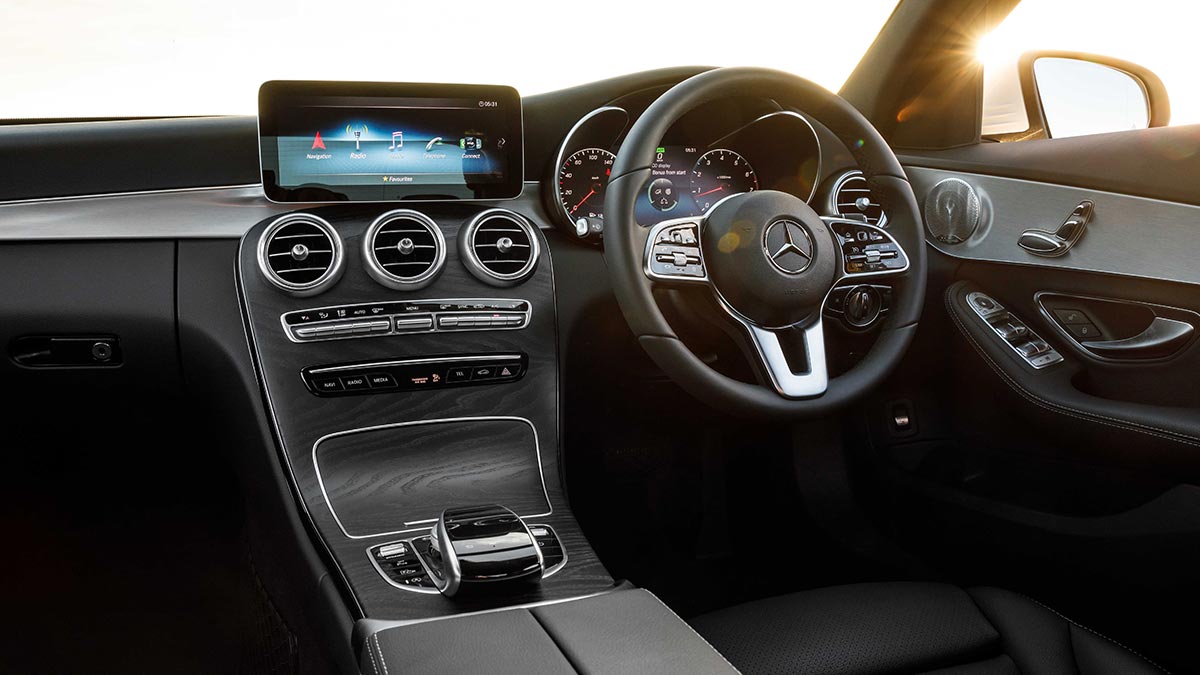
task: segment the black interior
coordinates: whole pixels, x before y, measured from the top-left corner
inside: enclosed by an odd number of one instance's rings
[[[898,233],[911,206],[913,238],[894,235],[922,274],[835,284],[818,309],[832,381],[862,385],[816,400],[807,414],[775,391],[751,340],[704,286],[655,284],[642,268],[645,239],[614,259],[615,236],[577,227],[554,186],[564,158],[584,147],[613,152],[618,172],[651,169],[620,149],[645,132],[674,147],[729,147],[754,166],[760,186],[804,207],[806,228],[838,215],[838,189],[851,172],[884,173],[842,142],[836,114],[749,89],[700,104],[673,124],[635,126],[673,87],[711,69],[697,66],[644,72],[524,98],[524,192],[515,200],[276,205],[262,195],[254,117],[0,124],[0,379],[5,385],[4,464],[9,622],[0,661],[3,672],[375,673],[401,662],[414,672],[871,672],[1197,672],[1195,604],[1200,600],[1200,339],[1200,274],[1193,262],[1200,153],[1170,153],[1170,147],[1195,147],[1200,129],[1182,125],[1067,139],[996,142],[979,137],[979,74],[960,47],[1003,17],[1015,2],[904,1],[840,93],[839,105],[871,125],[899,164],[896,176],[867,184],[880,194],[912,188],[880,232]],[[442,510],[497,503],[524,519],[502,531],[543,549],[544,579],[479,583],[449,597],[429,562],[450,560],[436,531]],[[309,297],[283,292],[260,267],[258,241],[297,213],[330,225],[345,253],[340,277]],[[375,220],[402,207],[433,219],[443,240],[445,265],[424,288],[385,287],[363,258]],[[514,213],[506,231],[538,253],[515,282],[487,275],[487,256],[471,257],[490,208]],[[923,215],[946,179],[962,180],[981,196],[981,224],[961,243],[932,230]],[[1016,244],[1030,227],[1055,232],[1086,201],[1095,209],[1066,256],[1041,258]],[[344,310],[367,322],[378,304],[386,331],[305,338],[294,329],[336,320],[280,318]],[[706,383],[676,376],[671,348],[722,382],[757,393],[751,402],[715,399]],[[611,274],[641,279],[659,315],[638,322]],[[478,581],[506,563],[455,549]],[[172,152],[117,152],[130,139]],[[633,203],[647,184],[612,185]],[[787,153],[772,152],[771,137],[787,132]],[[611,105],[626,114],[591,118],[588,113]]]

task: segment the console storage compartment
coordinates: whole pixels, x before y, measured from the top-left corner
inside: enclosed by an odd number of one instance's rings
[[[361,619],[354,628],[362,673],[534,673],[557,674],[646,673],[733,674],[738,672],[700,636],[648,591],[632,588],[569,601],[421,622],[389,622]]]
[[[357,538],[428,530],[444,509],[470,504],[502,503],[524,518],[544,517],[551,512],[542,475],[540,452],[536,431],[529,421],[516,417],[479,417],[411,422],[336,433],[320,438],[314,445],[313,458],[321,488],[340,527],[348,537]]]

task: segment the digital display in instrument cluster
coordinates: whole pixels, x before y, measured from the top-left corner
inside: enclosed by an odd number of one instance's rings
[[[635,207],[635,217],[640,225],[649,226],[668,219],[697,216],[706,212],[722,199],[735,194],[759,189],[757,175],[749,163],[737,152],[721,148],[704,151],[697,146],[683,145],[666,145],[656,149],[651,165],[651,175],[638,198]]]

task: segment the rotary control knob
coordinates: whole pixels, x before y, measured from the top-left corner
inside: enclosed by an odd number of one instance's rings
[[[847,294],[844,301],[844,320],[851,326],[857,328],[866,328],[875,322],[881,314],[883,305],[883,298],[877,289],[868,285],[860,285],[850,290]]]

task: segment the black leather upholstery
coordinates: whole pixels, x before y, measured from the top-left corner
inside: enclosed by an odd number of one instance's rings
[[[898,673],[1053,675],[1061,674],[1116,675],[1162,674],[1162,669],[1116,643],[1018,594],[994,588],[961,588],[939,584],[918,583],[856,584],[815,590],[748,603],[695,618],[691,624],[745,675],[809,673],[856,675]]]
[[[647,591],[638,589],[617,591],[571,601],[399,625],[362,619],[356,628],[361,643],[360,670],[365,675],[461,674],[580,675],[623,675],[627,673],[685,673],[691,675],[737,675],[733,667],[665,605]]]

